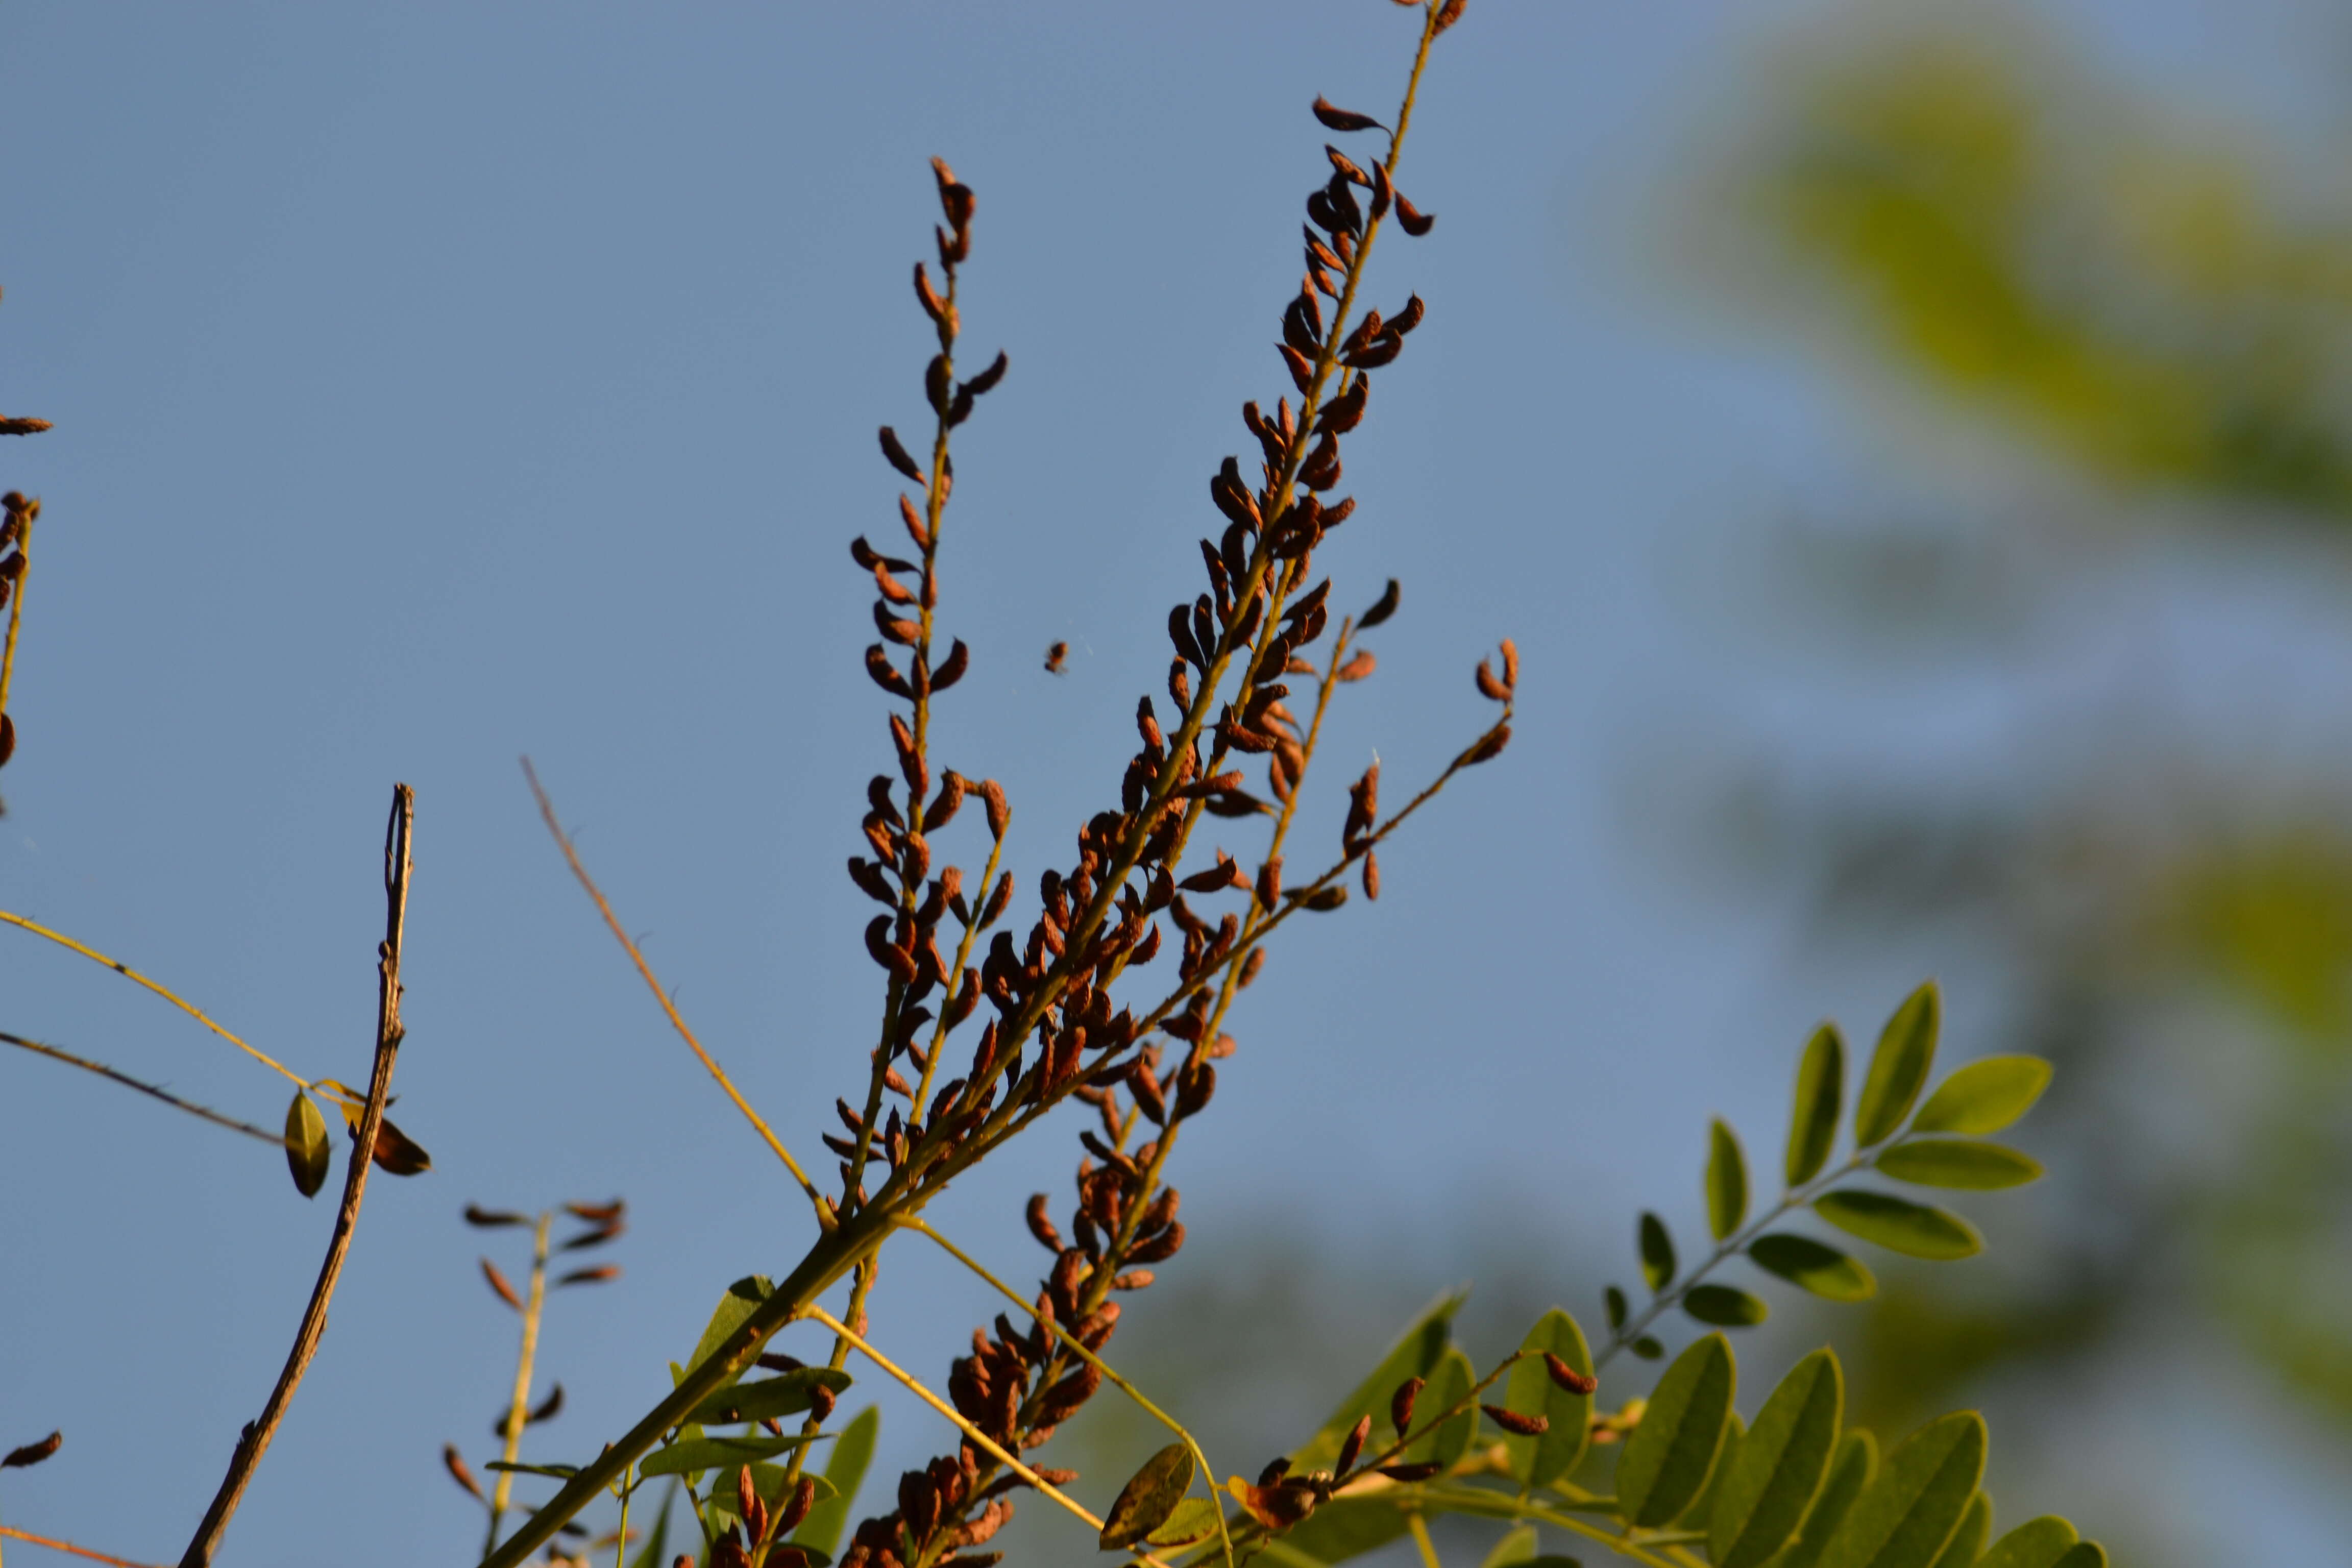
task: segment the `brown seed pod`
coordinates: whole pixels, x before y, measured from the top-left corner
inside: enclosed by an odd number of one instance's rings
[[[1048,1213],[1049,1201],[1046,1194],[1039,1193],[1032,1196],[1024,1212],[1030,1234],[1045,1248],[1058,1256],[1065,1251],[1063,1241]]]
[[[1393,1390],[1390,1405],[1391,1424],[1401,1437],[1410,1433],[1412,1415],[1419,1393],[1425,1387],[1425,1380],[1412,1376]]]
[[[820,1383],[812,1386],[809,1392],[812,1417],[820,1423],[829,1417],[835,1405],[836,1397],[833,1391]]]
[[[1156,1275],[1150,1269],[1135,1269],[1117,1275],[1112,1280],[1110,1288],[1115,1290],[1130,1291],[1147,1289],[1155,1281]]]
[[[1543,1355],[1547,1372],[1552,1382],[1564,1391],[1580,1395],[1589,1395],[1598,1388],[1598,1378],[1576,1371],[1555,1352],[1546,1351]]]
[[[1394,1481],[1403,1484],[1410,1484],[1431,1479],[1440,1473],[1444,1467],[1439,1462],[1422,1462],[1378,1467],[1380,1474]]]
[[[914,265],[913,280],[919,300],[926,313],[934,322],[945,326],[949,321],[948,306],[933,289],[923,264],[919,260]]]
[[[559,1287],[604,1282],[620,1277],[624,1269],[618,1265],[605,1265],[570,1271],[558,1279],[554,1283]]]
[[[1003,787],[993,779],[981,781],[976,789],[983,803],[992,838],[1001,841],[1009,825],[1009,805]]]
[[[1507,1431],[1520,1436],[1539,1436],[1549,1430],[1549,1417],[1540,1415],[1528,1415],[1513,1412],[1504,1407],[1489,1404],[1483,1404],[1480,1407],[1487,1415]]]
[[[982,396],[993,389],[1002,380],[1010,365],[1007,355],[1001,351],[989,366],[964,384],[963,390],[973,397]]]
[[[926,832],[934,831],[947,825],[954,816],[961,805],[967,786],[961,776],[950,770],[943,775],[938,794],[923,813],[923,827]]]
[[[1007,870],[1000,874],[983,909],[980,924],[984,929],[992,925],[1001,918],[1011,897],[1013,884],[1013,874]]]
[[[37,1442],[14,1448],[0,1458],[0,1468],[28,1468],[42,1463],[58,1451],[62,1442],[61,1431],[53,1431],[49,1436]]]
[[[1368,115],[1337,107],[1318,95],[1312,107],[1312,112],[1322,125],[1336,132],[1349,132],[1373,129],[1384,129],[1381,122]]]
[[[969,664],[969,650],[961,639],[952,639],[949,656],[930,676],[930,689],[935,693],[950,689],[963,678]]]
[[[1478,664],[1475,674],[1475,686],[1481,694],[1498,702],[1510,700],[1510,689],[1496,678],[1486,660],[1483,659]]]
[[[1503,638],[1499,646],[1503,661],[1502,684],[1507,691],[1515,691],[1518,672],[1518,656],[1515,642],[1509,638]]]
[[[919,485],[927,484],[925,473],[915,462],[891,426],[884,426],[879,428],[879,444],[887,460],[906,478]]]
[[[1068,651],[1068,644],[1065,641],[1056,641],[1048,647],[1044,666],[1045,672],[1058,676],[1065,673],[1065,663]]]
[[[803,1476],[790,1500],[784,1503],[776,1523],[775,1533],[781,1535],[794,1530],[806,1519],[815,1501],[815,1482],[811,1477]],[[776,1563],[776,1554],[772,1552],[769,1562]]]
[[[1286,342],[1276,345],[1297,390],[1304,395],[1313,383],[1313,366],[1307,357]]]
[[[1385,165],[1376,163],[1371,169],[1372,199],[1370,208],[1370,217],[1376,222],[1386,216],[1392,202],[1394,191],[1391,177]]]
[[[1399,222],[1409,235],[1418,237],[1427,235],[1434,226],[1434,215],[1426,215],[1418,210],[1401,192],[1395,195],[1395,205]]]
[[[1368,650],[1360,650],[1334,673],[1334,679],[1339,683],[1349,683],[1367,678],[1376,668],[1376,658]]]
[[[1344,1475],[1353,1468],[1370,1436],[1372,1419],[1369,1413],[1360,1418],[1344,1441],[1334,1464],[1334,1469],[1338,1474]]]
[[[765,1511],[762,1500],[759,1496],[750,1465],[740,1466],[736,1477],[735,1493],[738,1510],[749,1535],[755,1541],[764,1534]]]
[[[532,1223],[530,1217],[517,1213],[487,1210],[470,1202],[463,1212],[463,1217],[469,1226],[485,1228],[528,1226]]]
[[[1361,873],[1361,883],[1367,900],[1376,900],[1380,898],[1381,878],[1376,851],[1367,850]]]
[[[1449,29],[1458,22],[1466,5],[1466,0],[1445,0],[1445,4],[1440,8],[1432,26],[1431,34],[1433,37]]]
[[[1511,728],[1507,724],[1498,726],[1465,752],[1462,761],[1463,765],[1476,765],[1500,754],[1507,745],[1511,736]]]
[[[1282,858],[1275,855],[1262,864],[1256,879],[1255,893],[1259,903],[1269,911],[1275,909],[1279,900],[1281,886]]]
[[[455,1481],[468,1493],[478,1500],[488,1500],[466,1463],[460,1452],[454,1444],[445,1444],[442,1456],[445,1468]]]
[[[1181,1222],[1173,1222],[1167,1228],[1157,1235],[1139,1242],[1129,1249],[1126,1260],[1130,1263],[1144,1264],[1160,1262],[1174,1256],[1181,1247],[1185,1239],[1185,1228]]]
[[[1389,329],[1400,335],[1408,334],[1424,319],[1426,309],[1424,301],[1415,293],[1409,296],[1407,305],[1389,324]]]

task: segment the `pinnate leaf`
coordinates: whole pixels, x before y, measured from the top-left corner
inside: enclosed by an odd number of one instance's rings
[[[1838,1445],[1843,1394],[1842,1369],[1832,1352],[1825,1348],[1812,1352],[1794,1366],[1764,1405],[1722,1481],[1707,1521],[1709,1554],[1717,1568],[1759,1568],[1794,1537],[1828,1474]]]
[[[1736,1365],[1729,1343],[1720,1332],[1696,1341],[1669,1367],[1656,1385],[1642,1420],[1626,1445],[1617,1470],[1617,1494],[1627,1521],[1643,1528],[1658,1528],[1676,1518],[1703,1489],[1721,1447],[1736,1387]]]
[[[1883,1030],[1858,1099],[1855,1114],[1855,1146],[1868,1147],[1883,1142],[1899,1128],[1915,1104],[1932,1067],[1939,1030],[1940,1005],[1938,990],[1933,981],[1922,984],[1900,1005]]]
[[[1849,1510],[1821,1560],[1821,1568],[1930,1568],[1965,1516],[1982,1477],[1988,1435],[1981,1417],[1971,1411],[1938,1417],[1908,1436],[1889,1454],[1880,1475]]]
[[[1815,1295],[1829,1300],[1847,1301],[1865,1300],[1875,1294],[1875,1279],[1862,1262],[1811,1238],[1790,1233],[1772,1233],[1757,1238],[1747,1250],[1751,1260],[1768,1271]]]
[[[1715,1240],[1727,1239],[1746,1218],[1748,1197],[1748,1180],[1744,1152],[1734,1131],[1719,1117],[1711,1123],[1709,1152],[1706,1173],[1706,1186],[1710,1228]]]
[[[1814,1203],[1815,1211],[1824,1219],[1853,1235],[1909,1257],[1948,1261],[1972,1256],[1981,1250],[1982,1239],[1966,1221],[1943,1210],[1873,1192],[1830,1193]]]
[[[1793,1189],[1821,1173],[1832,1151],[1843,1106],[1845,1047],[1836,1024],[1824,1021],[1809,1040],[1800,1063],[1784,1168],[1786,1184]]]
[[[1875,1162],[1876,1168],[1888,1176],[1909,1184],[1955,1189],[1989,1190],[2017,1186],[2037,1180],[2044,1173],[2037,1161],[2007,1146],[1962,1138],[1929,1138],[1906,1141],[1885,1151]]]
[[[2052,1078],[2052,1065],[2042,1058],[2020,1054],[1987,1058],[1958,1068],[1934,1091],[1914,1122],[1915,1131],[1982,1135],[2000,1131],[2023,1116],[2040,1098]]]

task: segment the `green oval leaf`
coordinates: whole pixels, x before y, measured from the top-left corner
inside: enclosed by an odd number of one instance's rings
[[[1588,1378],[1593,1373],[1589,1349],[1579,1326],[1569,1313],[1556,1308],[1540,1319],[1523,1340],[1521,1349],[1528,1353],[1516,1363],[1505,1385],[1504,1407],[1516,1413],[1544,1415],[1549,1427],[1539,1436],[1504,1435],[1510,1472],[1525,1489],[1542,1487],[1569,1473],[1583,1454],[1588,1439],[1591,1397],[1561,1388],[1550,1376],[1542,1352],[1556,1354],[1572,1372]]]
[[[1748,1199],[1748,1179],[1744,1152],[1734,1131],[1719,1117],[1711,1123],[1709,1152],[1705,1179],[1710,1227],[1715,1240],[1725,1240],[1737,1231],[1746,1215]]]
[[[1854,1503],[1877,1477],[1878,1455],[1874,1439],[1868,1431],[1857,1429],[1848,1433],[1840,1445],[1829,1476],[1801,1527],[1798,1540],[1769,1568],[1817,1568],[1829,1543]]]
[[[2053,1070],[2050,1062],[2032,1056],[2007,1055],[1984,1058],[1958,1068],[1934,1091],[1914,1122],[1915,1131],[1982,1135],[2000,1131],[2025,1115],[2050,1084]]]
[[[879,1425],[878,1406],[867,1405],[844,1428],[835,1442],[824,1473],[829,1496],[816,1503],[792,1538],[792,1544],[831,1557],[835,1553],[875,1448]]]
[[[1890,1453],[1879,1477],[1852,1507],[1822,1556],[1821,1568],[1930,1568],[1965,1515],[1982,1478],[1988,1434],[1981,1417],[1971,1411],[1945,1415],[1920,1427]]]
[[[2108,1568],[2108,1557],[2104,1548],[2095,1542],[2084,1541],[2077,1543],[2059,1558],[2053,1568]]]
[[[1099,1547],[1106,1551],[1119,1551],[1142,1540],[1167,1521],[1191,1488],[1197,1468],[1189,1445],[1180,1441],[1167,1446],[1151,1457],[1127,1483],[1112,1506],[1099,1537]]]
[[[1786,1184],[1793,1189],[1819,1174],[1832,1152],[1843,1103],[1845,1048],[1842,1035],[1834,1023],[1825,1022],[1817,1027],[1804,1049],[1798,1073],[1784,1169]]]
[[[1628,1303],[1622,1289],[1612,1284],[1604,1289],[1604,1307],[1609,1326],[1612,1333],[1622,1330],[1628,1320]]]
[[[765,1277],[751,1276],[734,1282],[721,1299],[686,1366],[688,1370],[698,1366],[716,1352],[772,1293],[774,1287]],[[683,1371],[674,1375],[682,1381]]]
[[[1975,1568],[2053,1568],[2080,1540],[2074,1525],[2058,1516],[2041,1516],[2017,1527],[2000,1539],[1979,1563]]]
[[[298,1089],[287,1112],[284,1141],[289,1170],[298,1191],[307,1198],[315,1196],[326,1182],[331,1162],[331,1147],[324,1117],[307,1092]]]
[[[1760,1298],[1732,1287],[1712,1284],[1692,1286],[1684,1298],[1683,1307],[1696,1321],[1714,1326],[1730,1328],[1755,1326],[1764,1321],[1769,1315],[1769,1307]]]
[[[1991,1520],[1991,1504],[1988,1494],[1979,1489],[1971,1500],[1959,1525],[1935,1561],[1932,1568],[1973,1568],[1990,1533]]]
[[[1727,1472],[1735,1463],[1748,1436],[1746,1424],[1735,1410],[1728,1417],[1720,1450],[1706,1485],[1698,1496],[1675,1522],[1675,1529],[1704,1533]]]
[[[1179,1548],[1208,1540],[1216,1534],[1219,1505],[1210,1499],[1188,1498],[1180,1500],[1166,1521],[1146,1537],[1147,1543],[1156,1547]]]
[[[1811,1238],[1789,1233],[1773,1233],[1759,1237],[1748,1247],[1748,1258],[1760,1268],[1817,1296],[1839,1301],[1861,1301],[1875,1295],[1875,1279],[1864,1264],[1843,1253]]]
[[[1467,1354],[1458,1347],[1449,1347],[1417,1401],[1416,1421],[1424,1424],[1435,1415],[1468,1399],[1477,1378]],[[1474,1403],[1404,1452],[1405,1462],[1433,1461],[1448,1467],[1460,1460],[1475,1440],[1479,1420],[1477,1405]]]
[[[780,1436],[736,1437],[705,1437],[679,1442],[649,1453],[638,1467],[640,1475],[687,1474],[751,1464],[804,1446],[831,1433],[804,1436],[795,1434]]]
[[[1659,1381],[1641,1421],[1626,1445],[1617,1470],[1617,1494],[1626,1521],[1643,1529],[1663,1526],[1678,1516],[1703,1489],[1721,1447],[1736,1387],[1736,1364],[1728,1342],[1718,1332],[1694,1342],[1669,1367]]]
[[[1939,1028],[1940,999],[1933,981],[1922,984],[1898,1008],[1882,1032],[1857,1102],[1855,1116],[1856,1147],[1868,1147],[1885,1141],[1899,1128],[1916,1102],[1932,1066]]]
[[[1956,1137],[1908,1140],[1885,1151],[1875,1162],[1877,1170],[1893,1178],[1915,1184],[1957,1189],[1989,1190],[2018,1186],[2038,1179],[2044,1173],[2039,1163],[2019,1152],[2001,1145]]]
[[[1507,1532],[1483,1560],[1481,1568],[1515,1568],[1536,1558],[1538,1551],[1538,1532],[1532,1525],[1522,1525]]]
[[[1458,1291],[1442,1296],[1414,1320],[1370,1376],[1346,1399],[1311,1439],[1289,1456],[1294,1470],[1330,1469],[1347,1434],[1365,1413],[1374,1415],[1376,1428],[1388,1430],[1391,1398],[1398,1386],[1412,1377],[1431,1378],[1449,1345],[1452,1320],[1466,1298]],[[1431,1392],[1424,1390],[1419,1410],[1431,1414],[1444,1405],[1425,1404]]]
[[[719,1390],[703,1399],[685,1418],[685,1424],[725,1425],[774,1418],[807,1411],[814,1404],[814,1390],[821,1386],[837,1395],[852,1384],[849,1373],[829,1367],[808,1367],[746,1384],[738,1384]]]
[[[1768,1399],[1726,1474],[1707,1521],[1709,1555],[1717,1568],[1759,1568],[1794,1537],[1827,1477],[1837,1447],[1843,1397],[1842,1368],[1827,1348],[1812,1352],[1794,1366]]]
[[[1644,1280],[1654,1294],[1664,1290],[1674,1279],[1676,1267],[1675,1250],[1666,1226],[1654,1214],[1645,1211],[1641,1216],[1638,1234],[1638,1247]]]
[[[1971,1257],[1982,1249],[1981,1237],[1965,1221],[1943,1210],[1874,1193],[1853,1192],[1827,1194],[1812,1205],[1817,1214],[1843,1230],[1898,1253],[1927,1259],[1949,1260]]]

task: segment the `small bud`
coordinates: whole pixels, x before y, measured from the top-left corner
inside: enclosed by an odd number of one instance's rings
[[[1412,1377],[1401,1384],[1391,1395],[1391,1424],[1401,1437],[1410,1433],[1412,1418],[1418,1395],[1425,1385],[1423,1378]]]
[[[1563,1390],[1578,1395],[1589,1395],[1598,1388],[1598,1379],[1591,1375],[1578,1373],[1556,1353],[1547,1351],[1543,1353],[1547,1370],[1553,1383]]]
[[[1481,1409],[1505,1430],[1519,1436],[1539,1436],[1549,1430],[1549,1418],[1542,1415],[1524,1415],[1493,1405],[1482,1405]]]
[[[455,1481],[478,1500],[488,1501],[457,1447],[453,1444],[446,1444],[443,1451],[443,1458],[446,1468]]]

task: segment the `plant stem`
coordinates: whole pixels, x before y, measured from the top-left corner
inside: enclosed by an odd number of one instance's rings
[[[1443,1568],[1423,1515],[1416,1511],[1407,1514],[1408,1526],[1425,1568]]]
[[[24,917],[0,909],[0,923],[13,925],[59,944],[121,974],[173,1004],[223,1038],[301,1088],[314,1088],[312,1084],[222,1026],[185,999],[124,963],[93,949],[77,940]]]
[[[148,1565],[103,1553],[66,1542],[50,1538],[0,1524],[0,1537],[17,1539],[86,1559],[113,1565],[117,1568],[152,1568]]]
[[[534,1230],[534,1252],[529,1290],[522,1314],[521,1336],[508,1414],[501,1425],[504,1442],[502,1463],[510,1466],[518,1461],[520,1438],[529,1409],[538,1337],[543,1311],[546,1269],[552,1210],[539,1215]],[[499,1529],[510,1500],[514,1471],[502,1469],[493,1489],[485,1552],[496,1547]]]
[[[351,1153],[343,1194],[328,1250],[289,1357],[259,1419],[244,1429],[220,1489],[182,1559],[181,1568],[207,1568],[257,1466],[285,1415],[324,1333],[329,1305],[345,1261],[364,1192],[399,1047],[402,1042],[400,965],[411,865],[414,795],[407,784],[395,784],[385,849],[386,933],[379,948],[379,990],[375,1050],[369,1094]]]
[[[0,1041],[92,1072],[230,1130],[236,1131],[275,1146],[284,1147],[283,1136],[184,1100],[166,1090],[98,1062],[86,1059],[55,1047],[0,1030]]]
[[[5,716],[12,681],[26,584],[29,574],[29,536],[38,514],[38,502],[37,497],[25,510],[15,514],[18,521],[16,549],[20,565],[13,588],[9,618],[4,650],[0,650],[0,716]]]

